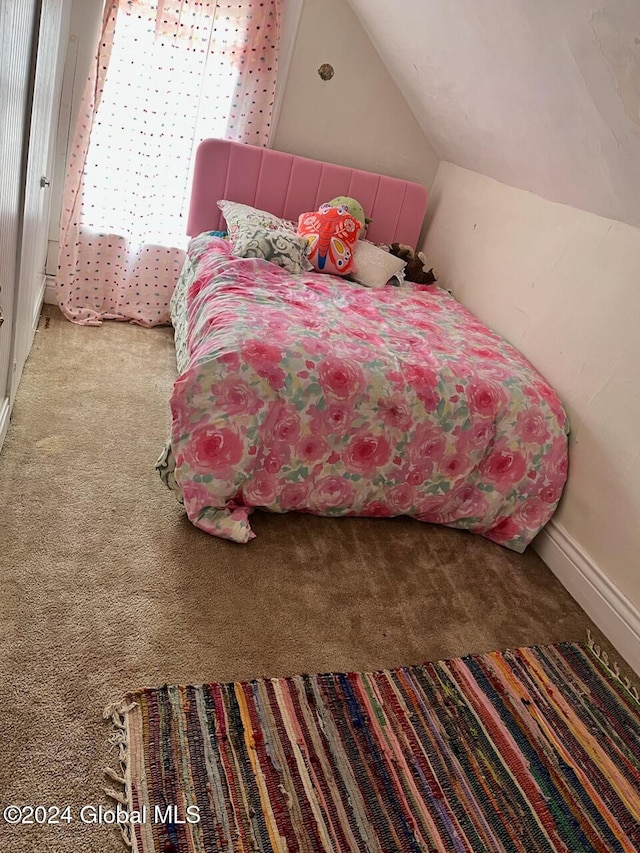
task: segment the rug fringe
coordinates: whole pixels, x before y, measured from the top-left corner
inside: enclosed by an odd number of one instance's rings
[[[638,690],[626,675],[621,675],[619,664],[615,660],[610,662],[608,653],[598,645],[595,641],[589,628],[587,634],[588,646],[592,653],[596,657],[611,676],[615,680],[625,689],[638,704],[640,704],[640,695]]]
[[[126,811],[130,811],[129,758],[129,747],[126,715],[137,705],[123,700],[106,706],[103,713],[103,719],[110,721],[115,730],[108,741],[118,749],[118,770],[107,766],[104,771],[106,777],[112,782],[119,786],[119,790],[113,787],[105,787],[104,792],[107,797],[125,807]],[[132,826],[127,823],[118,823],[124,841],[128,848],[133,848]]]

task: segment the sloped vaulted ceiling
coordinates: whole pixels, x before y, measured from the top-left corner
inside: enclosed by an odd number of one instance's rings
[[[439,157],[552,200],[640,226],[640,0],[403,0],[349,0]]]

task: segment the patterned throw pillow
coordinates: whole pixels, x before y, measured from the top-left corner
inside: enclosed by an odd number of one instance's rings
[[[296,224],[268,212],[240,203],[221,199],[217,204],[225,219],[231,240],[235,242],[240,228],[246,225],[259,226],[266,229],[275,230],[284,230],[296,234]]]
[[[358,237],[362,224],[345,210],[343,206],[333,207],[329,204],[323,204],[317,212],[304,213],[299,217],[298,233],[306,238],[308,244],[307,257],[317,272],[343,276],[353,272],[353,247]]]
[[[246,258],[260,258],[276,264],[291,273],[296,274],[313,269],[306,257],[306,250],[307,244],[304,238],[284,229],[273,229],[259,225],[245,224],[238,230],[233,250],[236,256]]]

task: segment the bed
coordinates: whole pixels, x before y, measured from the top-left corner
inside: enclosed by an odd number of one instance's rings
[[[230,199],[292,219],[338,194],[356,196],[372,219],[368,240],[417,244],[426,206],[426,191],[417,184],[231,142],[210,139],[200,145],[195,168],[188,228],[192,241],[171,303],[179,374],[171,396],[172,432],[157,467],[164,482],[183,503],[191,523],[211,534],[245,544],[254,537],[248,518],[255,507],[272,512],[304,511],[327,516],[408,516],[473,532],[521,553],[554,513],[566,480],[568,419],[556,394],[525,358],[438,286],[371,290],[342,278],[310,272],[293,274],[265,260],[235,257],[229,242],[212,233],[225,227],[216,200]]]

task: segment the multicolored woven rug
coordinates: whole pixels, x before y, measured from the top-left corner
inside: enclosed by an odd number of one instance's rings
[[[115,723],[123,773],[110,773],[123,787],[110,793],[134,822],[122,826],[132,850],[159,853],[272,853],[432,851],[520,851],[526,853],[640,850],[640,704],[584,645],[565,643],[549,646],[517,649],[374,673],[335,674],[141,690],[105,712]]]

